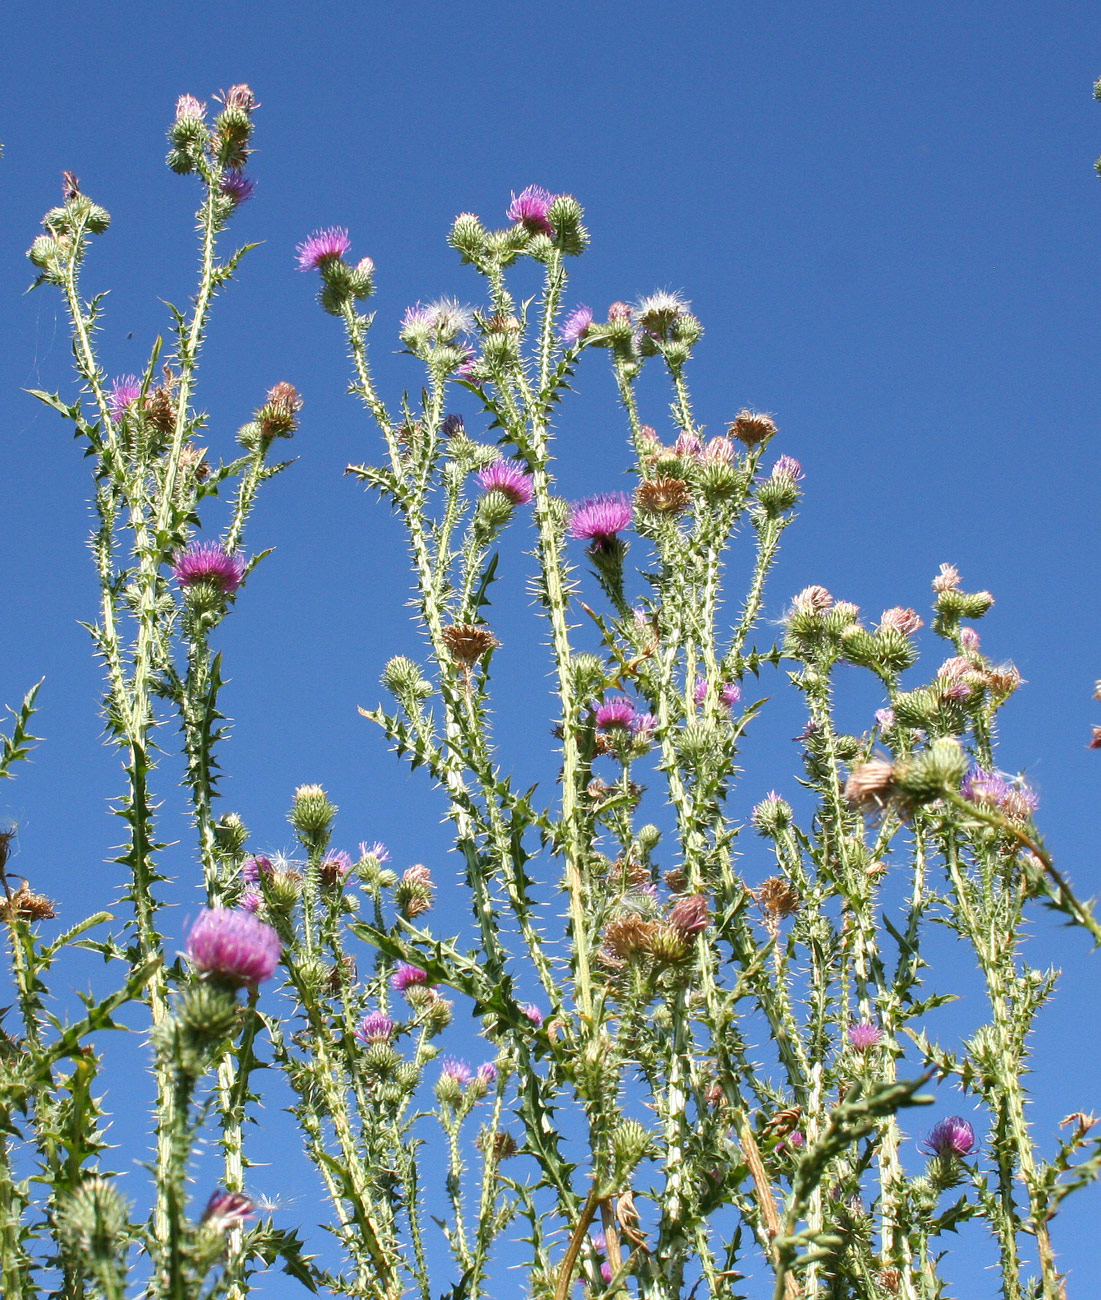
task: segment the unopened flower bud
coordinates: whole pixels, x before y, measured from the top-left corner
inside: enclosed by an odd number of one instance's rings
[[[291,809],[288,814],[288,820],[300,836],[310,838],[321,836],[327,832],[338,809],[329,801],[320,785],[304,785],[296,788]]]

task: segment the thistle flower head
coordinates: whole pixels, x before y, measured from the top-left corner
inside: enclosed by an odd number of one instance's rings
[[[461,1085],[467,1084],[473,1076],[473,1071],[469,1064],[462,1060],[451,1056],[441,1058],[441,1076],[452,1080]]]
[[[211,975],[235,986],[255,985],[273,976],[283,949],[276,931],[246,911],[215,907],[204,910],[192,927],[186,945],[187,956],[199,972]]]
[[[328,261],[341,258],[347,253],[351,243],[347,229],[340,227],[331,227],[314,231],[305,241],[296,246],[299,270],[306,271],[318,268]]]
[[[532,479],[518,462],[501,458],[480,471],[477,476],[478,482],[485,491],[500,491],[515,505],[526,505],[532,500],[533,492]]]
[[[683,459],[694,459],[700,456],[702,452],[702,442],[698,435],[692,432],[682,432],[678,436],[674,444],[673,450],[677,456]]]
[[[236,168],[226,170],[222,178],[220,189],[221,193],[232,200],[234,204],[239,204],[250,198],[254,192],[255,184],[253,180],[245,175],[243,171]]]
[[[774,436],[778,431],[776,424],[767,414],[753,412],[748,409],[742,409],[729,427],[729,434],[743,443],[750,450]]]
[[[387,863],[390,859],[390,853],[381,841],[369,842],[360,842],[359,847],[360,859],[372,859],[379,864]]]
[[[553,236],[555,230],[549,219],[549,212],[555,196],[540,186],[532,185],[527,187],[518,195],[513,192],[511,202],[506,214],[508,220],[524,226],[529,232]]]
[[[772,479],[787,478],[796,481],[802,480],[804,476],[800,462],[788,455],[781,455],[772,467],[771,474]]]
[[[642,298],[634,305],[634,318],[646,332],[663,336],[677,318],[688,313],[691,305],[681,294],[662,290]]]
[[[961,579],[958,569],[950,564],[942,563],[936,576],[932,582],[932,588],[938,594],[959,589]]]
[[[882,613],[879,625],[880,629],[890,628],[896,630],[906,637],[912,635],[924,625],[923,621],[913,608],[894,607]]]
[[[637,715],[633,704],[625,698],[615,698],[603,702],[597,706],[594,715],[594,725],[598,731],[629,728]]]
[[[684,895],[675,902],[667,918],[667,923],[685,938],[691,938],[707,929],[710,924],[710,914],[707,900],[702,894]]]
[[[561,324],[559,331],[559,338],[568,347],[574,347],[587,332],[593,321],[593,312],[591,308],[585,305],[580,305],[565,317]]]
[[[592,496],[572,505],[570,509],[569,532],[571,537],[582,540],[590,540],[597,550],[609,548],[620,531],[629,527],[632,520],[632,505],[629,497],[623,493],[606,493]]]
[[[192,542],[183,550],[176,553],[172,562],[172,572],[181,588],[187,588],[200,583],[208,583],[220,589],[223,594],[230,595],[236,592],[244,578],[245,564],[243,555],[239,552],[230,553],[217,542]]]
[[[255,1213],[255,1204],[245,1193],[216,1189],[209,1199],[202,1216],[201,1222],[223,1232],[243,1226],[246,1220]]]
[[[249,884],[257,883],[262,875],[271,876],[275,870],[270,858],[263,856],[249,856],[242,865],[241,872],[242,879]]]
[[[183,94],[177,98],[175,113],[176,122],[195,120],[200,121],[205,118],[206,110],[206,104],[200,101],[196,97],[189,94]]]
[[[329,850],[321,861],[320,872],[323,883],[333,885],[341,883],[353,869],[353,862],[350,854],[342,850]]]
[[[882,1030],[872,1022],[862,1021],[850,1025],[847,1031],[847,1037],[850,1044],[855,1051],[863,1053],[878,1045],[882,1040]]]
[[[895,713],[893,709],[889,707],[885,707],[875,711],[875,721],[882,731],[886,731],[895,725]]]
[[[140,398],[142,386],[140,381],[134,374],[128,374],[115,379],[112,387],[107,394],[108,407],[113,421],[118,422],[122,417],[124,412]]]
[[[380,1042],[389,1042],[394,1030],[394,1022],[386,1015],[378,1011],[374,1011],[363,1017],[355,1031],[355,1037],[360,1041],[368,1045]]]
[[[833,604],[833,597],[826,588],[820,585],[810,585],[798,593],[792,600],[792,609],[796,612],[822,612],[829,609]]]
[[[424,986],[428,984],[428,976],[424,970],[404,962],[399,962],[390,978],[391,987],[399,992],[404,992],[415,986]]]
[[[975,1139],[973,1126],[960,1116],[949,1116],[937,1123],[927,1136],[921,1145],[926,1153],[933,1156],[963,1158],[972,1150]]]
[[[525,1005],[521,1009],[522,1013],[531,1023],[534,1027],[539,1028],[543,1025],[544,1016],[541,1010],[535,1003]]]

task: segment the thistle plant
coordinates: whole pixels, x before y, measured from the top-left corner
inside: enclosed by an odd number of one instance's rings
[[[277,1261],[307,1289],[371,1300],[491,1297],[741,1297],[934,1300],[951,1279],[949,1237],[970,1221],[995,1242],[1005,1300],[1055,1300],[1065,1294],[1051,1233],[1062,1201],[1101,1171],[1101,1141],[1087,1112],[1069,1117],[1066,1136],[1033,1132],[1025,1088],[1031,1027],[1057,979],[1024,958],[1027,918],[1044,903],[1099,940],[1101,927],[1044,848],[1029,783],[998,768],[998,717],[1022,682],[1016,668],[986,655],[976,626],[994,602],[946,563],[932,579],[933,664],[919,664],[920,613],[902,604],[872,618],[817,584],[790,598],[780,632],[764,618],[766,589],[805,482],[771,415],[742,408],[710,435],[694,406],[687,376],[704,328],[683,295],[658,291],[597,313],[570,297],[569,270],[590,242],[578,200],[531,185],[503,205],[500,226],[461,213],[448,234],[479,304],[447,296],[408,307],[396,332],[424,380],[393,404],[375,382],[368,346],[376,271],[342,227],[316,231],[297,247],[298,269],[318,277],[320,306],[339,322],[379,454],[347,470],[395,512],[408,542],[421,653],[384,662],[385,703],[360,709],[398,755],[426,773],[451,828],[470,940],[436,909],[445,864],[401,866],[379,842],[335,848],[338,811],[321,785],[301,784],[289,799],[296,858],[270,854],[237,813],[215,813],[225,739],[217,629],[248,589],[246,527],[259,487],[282,469],[272,445],[295,432],[301,400],[288,382],[272,387],[227,462],[200,448],[195,376],[210,307],[248,248],[224,255],[218,243],[244,199],[255,99],[237,85],[214,118],[185,95],[170,132],[169,166],[200,181],[200,282],[190,313],[175,311],[167,361],[158,342],[143,375],[110,382],[94,348],[100,299],[83,300],[79,274],[108,217],[71,178],[29,256],[69,310],[81,393],[76,403],[38,393],[73,423],[93,464],[100,610],[88,627],[105,672],[104,724],[123,761],[122,930],[107,911],[46,942],[51,902],[6,878],[5,916],[19,1025],[0,1042],[0,1225],[5,1296],[246,1296],[259,1269]],[[553,777],[530,789],[512,774],[529,759],[494,712],[493,670],[524,651],[503,642],[488,597],[502,554],[524,531],[554,704],[545,718]],[[307,1256],[292,1228],[258,1216],[247,1182],[246,1126],[261,1116],[258,1065],[280,1068],[304,1150],[328,1199],[338,1257]],[[145,1017],[157,1125],[146,1219],[111,1168],[95,1084],[106,1031],[121,1007]],[[166,849],[157,839],[155,782],[167,722],[180,734],[204,905],[181,961],[167,952],[158,917]],[[622,411],[624,488],[603,482],[572,503],[557,488],[556,434],[572,417],[571,381],[580,366],[607,368]],[[749,763],[752,727],[785,675],[806,706],[798,794],[786,799]],[[46,978],[59,952],[90,946],[122,972],[119,989],[68,1024],[46,1009]],[[933,927],[948,927],[973,956],[986,1010],[963,1041],[948,1036],[938,1010],[952,999],[926,956]],[[839,725],[837,703],[852,668],[872,674],[882,705],[855,735]],[[216,1126],[223,1170],[204,1212],[187,1204],[197,1142]],[[32,691],[4,740],[3,774],[31,745]],[[751,556],[745,591],[732,591],[729,557],[740,546]],[[669,405],[657,412],[639,377],[656,370]],[[527,301],[514,285],[535,266],[542,288]],[[29,1161],[49,1196],[33,1198]]]

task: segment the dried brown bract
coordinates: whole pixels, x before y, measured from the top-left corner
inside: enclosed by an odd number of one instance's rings
[[[665,515],[679,514],[691,503],[687,484],[681,479],[663,476],[643,483],[636,489],[636,500],[640,509],[654,514]]]
[[[45,896],[32,891],[24,880],[18,889],[0,902],[0,919],[9,920],[16,918],[33,921],[52,918],[56,916],[55,904]]]
[[[487,653],[500,644],[487,626],[472,624],[458,624],[444,629],[442,636],[445,644],[454,662],[468,671]]]
[[[728,430],[729,435],[739,440],[750,450],[775,435],[778,431],[777,424],[766,414],[753,412],[744,408],[735,418]]]

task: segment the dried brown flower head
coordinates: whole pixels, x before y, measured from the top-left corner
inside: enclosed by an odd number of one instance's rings
[[[453,660],[467,671],[499,643],[487,626],[474,624],[458,624],[444,629],[442,634],[444,642]]]
[[[681,893],[687,887],[687,875],[683,868],[678,867],[666,872],[664,876],[664,881],[667,887],[674,893]]]
[[[209,465],[205,462],[206,449],[189,443],[181,447],[177,463],[178,472],[182,475],[192,475],[197,481],[202,482],[209,476]]]
[[[802,904],[802,897],[791,881],[781,876],[773,876],[768,878],[754,891],[753,895],[764,914],[767,922],[772,926],[782,919],[798,912]]]
[[[1001,703],[1016,691],[1021,684],[1023,680],[1019,671],[1013,663],[1008,663],[1000,665],[994,665],[987,670],[985,676],[985,683],[995,701]]]
[[[677,514],[686,509],[690,501],[690,497],[687,484],[681,479],[661,476],[651,481],[640,484],[636,491],[636,499],[640,508],[653,514]]]
[[[767,414],[753,412],[744,408],[735,418],[728,430],[729,435],[736,438],[750,449],[774,436],[778,431],[776,424]]]
[[[892,1266],[880,1270],[877,1280],[880,1286],[890,1295],[895,1295],[899,1293],[901,1285],[901,1275],[900,1270]]]
[[[646,920],[636,914],[632,913],[614,918],[604,929],[601,956],[605,963],[615,968],[631,958],[650,951],[650,944],[660,927],[658,923]]]
[[[0,902],[0,919],[10,920],[16,917],[26,920],[34,921],[56,917],[56,910],[52,901],[43,895],[33,892],[25,880],[18,889]]]
[[[520,1150],[514,1135],[502,1130],[493,1132],[491,1140],[492,1152],[495,1160],[499,1162],[516,1156]],[[475,1139],[475,1147],[480,1152],[486,1151],[488,1132],[484,1128]]]
[[[176,408],[168,386],[161,386],[148,393],[144,405],[144,413],[148,422],[161,433],[167,434],[174,430],[177,416]]]
[[[881,811],[897,795],[894,764],[884,759],[873,759],[854,768],[846,784],[844,793],[847,801],[854,807],[865,813],[875,813]]]
[[[344,988],[349,988],[355,984],[357,973],[357,966],[354,956],[344,953],[339,962],[330,967],[328,977],[328,988],[331,993],[337,994]]]

